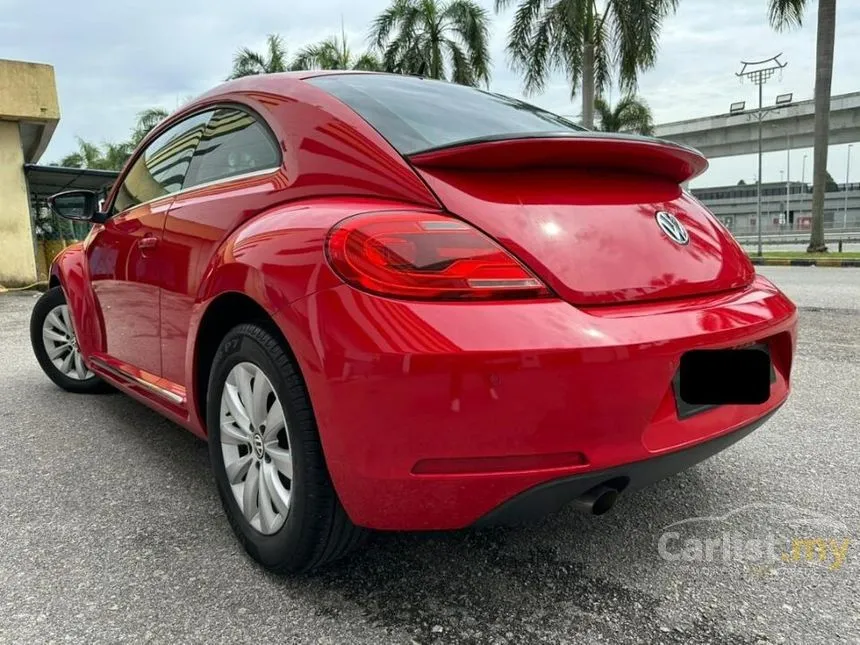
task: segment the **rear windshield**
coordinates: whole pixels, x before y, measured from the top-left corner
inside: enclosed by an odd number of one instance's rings
[[[352,108],[386,138],[401,154],[408,155],[466,140],[506,135],[580,131],[585,129],[561,117],[515,99],[452,83],[398,75],[368,74],[345,74],[309,78],[308,82],[328,92]]]

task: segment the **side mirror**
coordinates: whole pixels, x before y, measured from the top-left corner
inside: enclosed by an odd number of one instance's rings
[[[53,212],[66,219],[78,221],[102,221],[101,214],[98,209],[98,196],[96,192],[85,190],[70,190],[49,197],[48,202]]]

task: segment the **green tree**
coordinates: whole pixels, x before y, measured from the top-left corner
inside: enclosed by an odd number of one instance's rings
[[[376,18],[372,24],[369,39],[376,51],[380,52],[382,66],[385,71],[448,80],[461,84],[475,86],[482,84],[488,85],[490,76],[489,32],[487,11],[471,0],[395,0],[392,4]]]
[[[245,47],[237,51],[233,60],[233,71],[227,80],[253,75],[282,72],[288,71],[287,52],[280,35],[270,34],[267,38],[265,52],[259,53]]]
[[[162,108],[150,108],[137,114],[137,120],[133,130],[130,142],[135,148],[140,142],[154,127],[168,116],[168,112]]]
[[[78,150],[61,158],[56,165],[63,167],[108,170],[120,170],[140,142],[150,130],[168,115],[167,111],[161,108],[150,108],[139,113],[128,141],[116,143],[105,142],[100,145],[77,138]]]
[[[59,161],[59,165],[63,167],[108,170],[119,170],[125,162],[133,149],[129,143],[105,143],[100,146],[77,137],[78,150],[64,157]]]
[[[543,90],[550,74],[558,72],[567,75],[572,95],[581,87],[582,101],[582,124],[588,128],[593,127],[595,97],[604,93],[615,80],[623,92],[632,93],[636,90],[639,73],[653,66],[656,60],[660,30],[664,19],[676,9],[678,0],[495,0],[496,12],[518,3],[508,38],[507,49],[514,71],[523,74],[526,93],[532,94]]]
[[[645,102],[633,95],[628,95],[619,101],[614,108],[601,98],[597,98],[595,102],[595,112],[599,124],[598,129],[605,132],[631,132],[646,135],[653,135],[654,128],[653,117],[650,109]]]
[[[297,70],[321,69],[328,70],[355,70],[376,71],[380,69],[380,63],[372,53],[366,52],[357,55],[349,48],[345,33],[343,30],[340,38],[334,36],[313,45],[308,46],[299,51],[292,64],[292,69]]]
[[[827,250],[824,235],[824,203],[827,184],[827,164],[829,137],[830,100],[835,38],[836,0],[818,0],[817,23],[816,68],[814,100],[815,108],[814,132],[812,221],[810,240],[807,252],[822,252]],[[806,0],[768,0],[768,14],[771,25],[779,31],[802,26],[803,12],[810,2]]]

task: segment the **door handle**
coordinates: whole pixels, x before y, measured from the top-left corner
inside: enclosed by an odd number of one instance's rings
[[[158,242],[158,238],[152,235],[148,235],[138,240],[137,244],[140,249],[145,250],[154,248]]]

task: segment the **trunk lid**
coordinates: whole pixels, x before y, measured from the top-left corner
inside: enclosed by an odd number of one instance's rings
[[[570,303],[583,306],[684,297],[740,288],[753,282],[754,268],[732,236],[701,204],[682,190],[680,184],[705,170],[707,162],[697,151],[670,143],[638,137],[587,133],[573,136],[529,137],[466,143],[411,155],[410,160],[448,210],[482,229],[528,265],[553,290]]]

